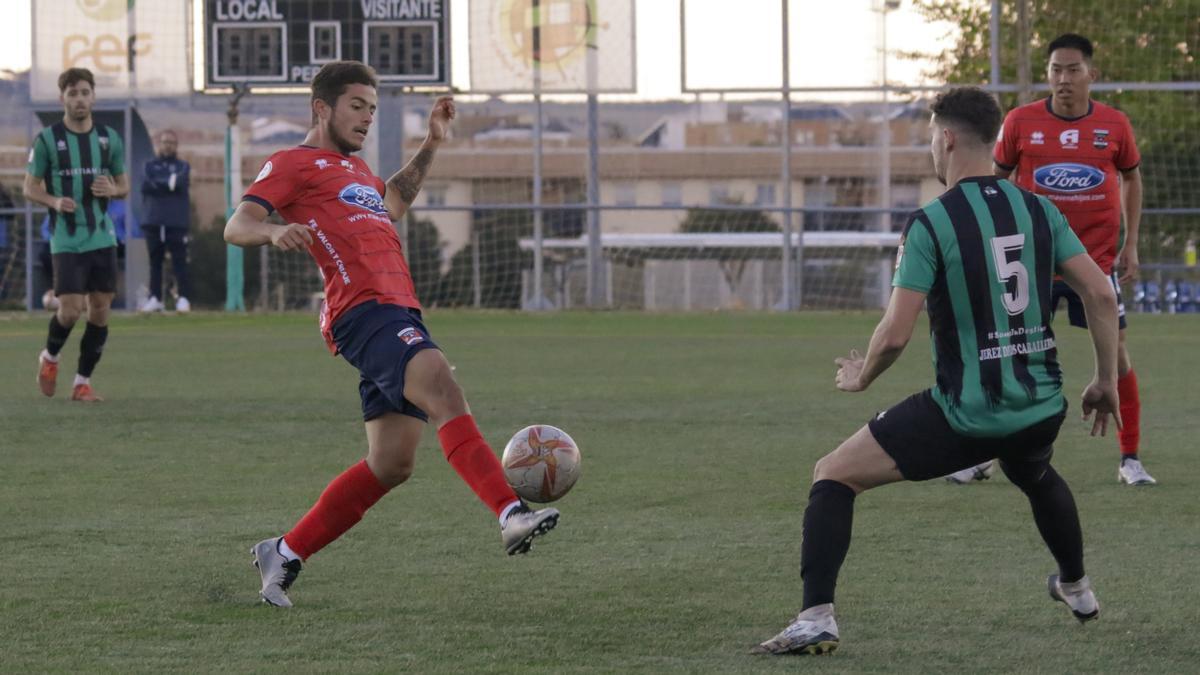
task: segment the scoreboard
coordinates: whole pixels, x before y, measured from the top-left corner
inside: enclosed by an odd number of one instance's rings
[[[359,60],[374,68],[382,86],[449,86],[449,0],[203,0],[206,56],[205,88],[224,87],[239,83],[255,86],[287,87],[307,84],[324,63],[340,60]]]

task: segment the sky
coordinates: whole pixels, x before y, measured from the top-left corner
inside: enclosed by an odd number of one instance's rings
[[[778,87],[782,79],[781,0],[686,0],[689,88]],[[789,30],[791,80],[794,87],[845,86],[873,86],[881,80],[879,6],[882,0],[791,0]],[[634,0],[636,15],[638,99],[678,98],[681,94],[680,53],[680,0]],[[910,0],[901,0],[899,9],[887,13],[888,79],[894,83],[920,84],[922,64],[895,58],[895,51],[929,51],[940,49],[949,27],[928,23],[916,13]],[[31,56],[30,7],[28,0],[4,0],[5,19],[0,31],[0,69],[23,70],[29,68]],[[451,0],[453,82],[460,85],[469,80],[468,23],[470,9],[468,0]]]

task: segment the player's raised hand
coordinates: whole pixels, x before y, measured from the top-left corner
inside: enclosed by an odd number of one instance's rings
[[[306,225],[291,223],[284,226],[280,226],[274,229],[271,234],[271,244],[280,249],[286,251],[306,249],[312,242],[312,237]]]
[[[430,139],[439,142],[448,137],[451,122],[456,116],[455,105],[452,96],[441,96],[435,102],[429,118],[429,124],[428,135]]]
[[[1117,429],[1122,429],[1122,422],[1119,410],[1119,397],[1115,383],[1104,385],[1094,380],[1085,389],[1082,395],[1082,420],[1092,422],[1091,435],[1105,436],[1108,426],[1108,416],[1111,415]]]
[[[1132,246],[1126,245],[1118,255],[1117,265],[1117,269],[1120,270],[1119,282],[1123,284],[1129,283],[1137,278],[1139,270],[1139,259],[1136,246]]]
[[[66,197],[59,197],[55,199],[55,208],[54,210],[65,213],[73,213],[76,209],[76,204],[73,199]]]
[[[864,363],[864,358],[857,350],[852,349],[848,357],[839,357],[834,360],[839,367],[835,379],[835,384],[839,390],[850,392],[856,392],[865,390],[860,381],[860,376]]]

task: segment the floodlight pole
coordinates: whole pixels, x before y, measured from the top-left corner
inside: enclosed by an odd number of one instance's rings
[[[532,0],[532,53],[534,104],[533,139],[534,147],[532,189],[534,254],[533,265],[533,299],[527,308],[535,310],[545,310],[543,282],[544,266],[543,248],[544,244],[544,215],[542,207],[543,177],[543,128],[542,85],[541,20],[540,0]]]
[[[782,0],[782,103],[781,107],[783,143],[782,165],[783,237],[781,279],[782,277],[782,309],[790,311],[800,307],[800,290],[802,286],[803,264],[803,225],[797,246],[793,242],[792,183],[792,137],[790,121],[790,53],[789,30],[789,0]]]
[[[589,11],[586,41],[587,105],[588,156],[587,175],[587,198],[588,202],[587,223],[587,306],[594,308],[602,304],[605,285],[603,275],[599,202],[598,149],[598,104],[597,95],[598,83],[597,18]]]
[[[133,214],[132,190],[135,185],[133,159],[133,114],[136,106],[137,86],[137,73],[136,38],[137,32],[136,9],[131,3],[127,8],[126,17],[126,36],[128,88],[130,93],[125,105],[123,122],[124,160],[126,175],[132,191],[125,196],[124,221],[123,227],[125,235],[126,254],[124,258],[124,304],[127,309],[137,309],[135,279],[131,271],[133,256],[132,240],[135,236],[132,225]]]
[[[40,227],[35,228],[33,222],[33,201],[25,198],[24,204],[25,238],[25,306],[27,311],[33,311],[33,274],[34,240],[35,232],[40,232]],[[33,114],[31,110],[27,118],[27,129],[26,138],[33,138]]]
[[[227,221],[232,217],[235,207],[236,192],[240,190],[242,185],[240,144],[237,132],[237,124],[239,112],[239,102],[249,91],[248,85],[240,83],[234,85],[227,112],[228,123],[226,131],[224,185]],[[225,310],[230,311],[244,311],[244,253],[241,247],[227,243],[226,292]]]

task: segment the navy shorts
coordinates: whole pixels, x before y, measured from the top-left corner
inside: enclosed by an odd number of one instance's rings
[[[96,293],[115,293],[118,275],[117,248],[113,246],[80,253],[62,252],[53,254],[53,284],[56,295]]]
[[[1086,317],[1082,301],[1078,294],[1064,281],[1059,279],[1054,281],[1052,288],[1051,305],[1052,312],[1056,312],[1061,300],[1065,299],[1067,303],[1068,318],[1070,325],[1087,329]],[[1109,277],[1116,293],[1118,304],[1118,319],[1119,329],[1123,330],[1127,327],[1126,314],[1117,275],[1115,272]]]
[[[404,375],[409,361],[421,350],[437,347],[423,323],[420,311],[400,306],[369,301],[352,308],[334,324],[332,334],[340,354],[360,372],[360,393],[364,420],[369,421],[390,412],[396,412],[428,422],[428,415],[413,403],[404,398]]]
[[[1010,464],[1048,463],[1053,453],[1053,443],[1065,418],[1066,408],[1062,412],[1006,436],[981,438],[966,436],[952,428],[929,390],[925,390],[878,414],[867,423],[874,438],[893,460],[906,480],[921,481],[939,477],[998,458]]]

